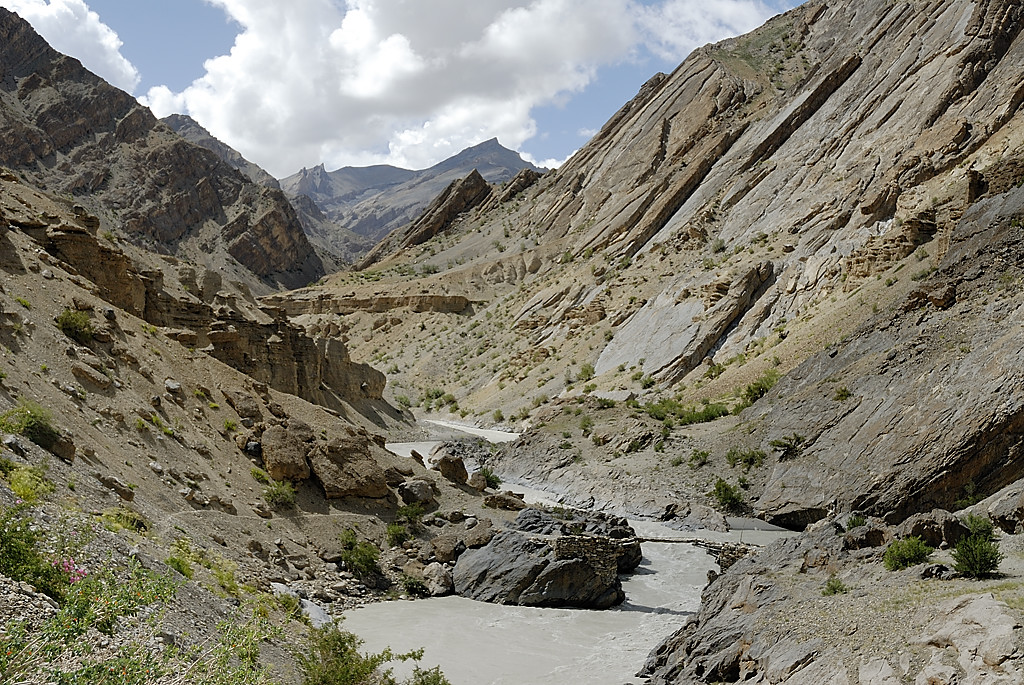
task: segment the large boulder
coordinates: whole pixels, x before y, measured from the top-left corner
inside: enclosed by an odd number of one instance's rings
[[[616,544],[604,538],[577,536],[568,536],[551,541],[516,531],[507,531],[497,534],[485,547],[464,551],[458,559],[453,574],[456,594],[477,600],[510,605],[604,609],[624,601],[624,594],[618,576],[616,560],[608,546]]]
[[[363,436],[352,436],[332,439],[326,446],[319,446],[312,451],[310,458],[313,472],[322,485],[328,498],[355,497],[382,498],[387,496],[389,492],[386,474],[371,456],[369,439]]]
[[[954,515],[948,511],[941,509],[934,509],[930,512],[915,514],[899,525],[896,529],[897,536],[902,537],[915,536],[921,538],[927,545],[937,548],[944,545],[949,546],[955,545],[968,531],[967,527]]]
[[[469,475],[462,457],[450,454],[444,453],[439,455],[435,463],[431,468],[441,473],[441,475],[449,481],[457,485],[465,485],[468,481]]]
[[[547,565],[535,579],[531,586],[519,596],[519,604],[526,606],[558,607],[568,606],[598,609],[605,609],[620,603],[626,598],[620,582],[616,581],[611,583],[595,582],[594,567],[584,559],[575,558],[555,561]]]
[[[468,550],[460,556],[453,573],[453,579],[456,593],[472,599],[499,604],[517,604],[521,594],[529,588],[540,573],[551,562],[552,550],[546,542],[511,531],[506,531],[498,534],[485,546],[476,550]]]
[[[434,562],[426,566],[423,570],[422,574],[424,583],[431,596],[442,596],[451,594],[454,590],[454,586],[452,574],[444,564],[438,562]]]
[[[424,504],[428,505],[434,502],[434,497],[433,486],[431,482],[422,478],[415,478],[405,482],[398,486],[398,493],[405,504]]]
[[[298,436],[282,426],[271,426],[264,431],[261,440],[262,454],[264,465],[270,476],[276,480],[290,480],[295,481],[308,479],[310,475],[310,469],[307,459],[308,445]]]

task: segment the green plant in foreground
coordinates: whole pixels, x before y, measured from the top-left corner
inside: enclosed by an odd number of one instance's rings
[[[922,563],[928,559],[934,550],[919,537],[913,536],[890,543],[883,555],[883,562],[886,569],[890,571],[901,570]]]
[[[378,563],[380,552],[376,546],[367,541],[359,541],[353,529],[348,529],[340,535],[342,546],[341,558],[347,569],[361,579],[366,580],[380,575],[381,573]]]
[[[969,532],[958,541],[952,554],[954,562],[954,570],[965,576],[978,579],[987,577],[995,574],[1003,556],[994,538],[994,526],[988,518],[971,514],[967,516],[964,522]]]
[[[257,467],[253,467],[250,471],[251,476],[259,483],[265,485],[270,485],[271,481],[270,477],[264,470]]]
[[[85,345],[91,342],[94,333],[90,319],[86,312],[65,308],[55,319],[57,327],[67,336],[76,342]]]
[[[708,463],[710,455],[710,451],[695,449],[690,456],[688,462],[691,469],[699,469]],[[673,465],[677,465],[674,462]]]
[[[423,581],[413,576],[404,573],[401,577],[401,582],[404,589],[407,594],[414,597],[428,597],[430,593]]]
[[[833,596],[839,594],[845,594],[849,589],[837,576],[833,574],[828,579],[822,591],[822,596]]]
[[[0,574],[17,581],[25,581],[36,587],[41,592],[54,599],[61,600],[70,581],[65,574],[39,551],[39,544],[42,540],[42,532],[33,529],[31,520],[26,516],[24,506],[17,506],[0,512]]]
[[[272,507],[276,509],[284,509],[294,507],[297,493],[294,485],[288,481],[273,481],[263,489],[262,494],[265,501]]]
[[[43,448],[49,450],[53,447],[60,438],[60,433],[53,425],[51,413],[41,405],[31,400],[20,398],[17,406],[5,412],[0,415],[0,430],[21,435]]]
[[[389,648],[379,653],[362,654],[358,651],[363,642],[359,637],[332,625],[310,631],[305,649],[297,653],[296,657],[303,675],[302,685],[399,685],[385,664],[397,661],[419,661],[423,654],[423,649],[397,655]],[[401,685],[451,685],[438,668],[424,670],[416,666],[411,677],[401,681]]]

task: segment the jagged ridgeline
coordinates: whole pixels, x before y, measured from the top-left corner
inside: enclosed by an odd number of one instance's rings
[[[280,190],[253,183],[210,151],[186,141],[130,96],[86,70],[78,61],[52,50],[29,26],[8,10],[0,10],[0,63],[4,64],[0,91],[0,164],[18,173],[26,181],[55,193],[71,196],[101,219],[104,229],[113,230],[148,249],[190,260],[225,273],[260,294],[284,287],[298,287],[318,279],[325,271],[305,236],[293,209]]]
[[[311,323],[341,313],[356,359],[376,359],[389,370],[393,400],[430,407],[435,389],[454,397],[445,410],[542,423],[549,403],[578,391],[674,398],[684,404],[710,400],[737,409],[733,395],[752,385],[753,406],[739,415],[744,430],[762,451],[785,437],[800,436],[799,458],[771,456],[749,495],[753,512],[798,527],[839,508],[862,508],[896,519],[932,506],[952,506],[968,488],[988,494],[1022,476],[1018,436],[1022,415],[1019,362],[1019,186],[1023,178],[1021,5],[1015,2],[952,0],[908,3],[811,1],[747,35],[696,50],[673,74],[655,76],[566,164],[510,196],[462,211],[452,221],[411,226],[383,241],[360,273],[339,275],[321,288],[289,294],[274,303]],[[638,434],[608,453],[659,444]],[[660,445],[668,451],[689,450],[674,432]],[[536,458],[548,465],[564,462],[557,451]],[[575,438],[579,451],[603,449]],[[465,300],[459,312],[439,304]],[[760,379],[782,377],[775,390]]]

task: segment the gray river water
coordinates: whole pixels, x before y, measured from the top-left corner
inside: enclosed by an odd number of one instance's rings
[[[345,613],[344,628],[365,639],[364,649],[379,651],[387,647],[402,651],[424,648],[423,667],[439,666],[453,685],[619,685],[642,682],[634,677],[653,647],[683,624],[686,615],[697,611],[708,571],[718,568],[710,555],[688,543],[643,543],[643,562],[634,574],[622,577],[627,599],[623,605],[606,611],[529,608],[488,604],[457,597],[377,603]],[[785,533],[750,530],[707,535],[716,539],[765,543]],[[681,533],[654,522],[634,521],[633,525],[640,535],[664,538],[680,537]],[[432,443],[406,443],[388,446],[394,452],[407,455],[410,448],[427,455]],[[527,490],[527,502],[546,502],[546,493]],[[401,676],[411,672],[411,666],[399,665],[394,671]],[[503,435],[483,435],[492,441]]]

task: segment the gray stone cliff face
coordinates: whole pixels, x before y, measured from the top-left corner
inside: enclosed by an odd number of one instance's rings
[[[293,210],[279,190],[254,184],[210,151],[185,141],[129,96],[86,70],[78,61],[55,52],[26,23],[8,10],[0,10],[0,63],[4,67],[0,89],[0,164],[21,173],[27,181],[53,192],[70,194],[100,217],[106,228],[122,228],[130,239],[145,247],[197,261],[213,268],[241,266],[240,277],[257,290],[302,286],[322,276],[323,267],[306,239]]]

